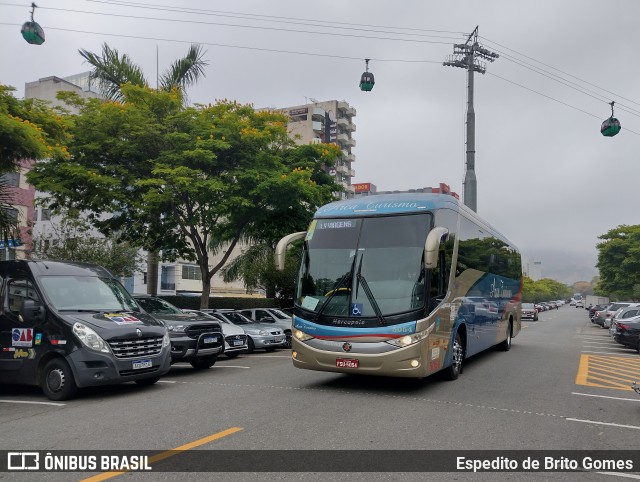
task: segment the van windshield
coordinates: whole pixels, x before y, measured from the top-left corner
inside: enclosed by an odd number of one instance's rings
[[[40,282],[45,294],[55,309],[60,310],[132,311],[139,311],[137,304],[123,286],[114,279],[91,276],[41,276]]]

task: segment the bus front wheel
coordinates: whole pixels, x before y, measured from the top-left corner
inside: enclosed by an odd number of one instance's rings
[[[446,370],[446,375],[449,380],[456,380],[462,372],[463,368],[464,354],[464,350],[461,339],[460,334],[456,332],[454,341],[452,349],[452,358],[451,363]]]
[[[510,320],[507,330],[507,337],[504,341],[500,343],[499,348],[504,351],[508,351],[511,349],[512,339],[512,323]]]

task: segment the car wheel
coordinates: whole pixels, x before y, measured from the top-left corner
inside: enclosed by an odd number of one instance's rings
[[[276,348],[277,347],[269,347],[264,349],[266,350],[264,351],[269,352],[274,352]]]
[[[291,332],[286,332],[286,337],[285,342],[283,346],[283,348],[291,348],[292,346],[292,336]]]
[[[253,353],[255,349],[255,346],[253,341],[251,337],[248,337],[247,342],[247,353]]]
[[[69,365],[63,358],[54,358],[47,363],[44,368],[41,381],[41,387],[45,395],[51,400],[57,401],[66,400],[74,397],[77,392],[77,386],[73,374]]]
[[[508,325],[507,332],[507,337],[504,341],[499,344],[499,348],[504,351],[508,351],[511,349],[512,339],[512,323],[510,320]]]
[[[216,363],[217,359],[217,355],[213,355],[215,356],[210,356],[201,358],[197,358],[189,362],[193,368],[199,370],[204,369],[208,369]]]
[[[458,332],[456,332],[452,349],[452,358],[450,366],[446,370],[446,375],[449,380],[456,380],[462,372],[463,368],[464,354],[464,350],[462,345],[461,338]]]
[[[240,354],[237,352],[233,352],[229,353],[225,353],[225,354],[227,357],[228,358],[235,358]]]
[[[149,386],[155,384],[161,378],[158,376],[154,377],[153,377],[136,380],[135,383],[142,386]]]

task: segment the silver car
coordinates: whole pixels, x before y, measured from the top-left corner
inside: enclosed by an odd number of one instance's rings
[[[225,347],[224,354],[229,358],[235,358],[242,352],[247,351],[248,347],[247,342],[248,338],[244,330],[240,327],[230,322],[224,317],[217,317],[212,314],[214,310],[192,310],[184,309],[185,312],[192,312],[212,318],[220,323],[225,341]]]
[[[216,317],[231,323],[240,327],[244,330],[247,336],[247,353],[251,353],[257,349],[264,349],[267,351],[273,351],[277,348],[282,348],[285,346],[286,336],[283,330],[279,327],[272,324],[255,322],[238,312],[221,310],[211,313]]]
[[[240,313],[256,322],[261,323],[273,324],[281,328],[286,335],[285,348],[291,348],[292,316],[279,309],[273,308],[253,308],[249,309],[238,310]]]

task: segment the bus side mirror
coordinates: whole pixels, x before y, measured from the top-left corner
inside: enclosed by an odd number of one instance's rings
[[[302,238],[306,236],[306,231],[304,232],[298,232],[288,235],[284,237],[277,243],[275,251],[275,261],[276,269],[280,271],[284,270],[285,262],[285,257],[288,246],[295,241]]]
[[[438,262],[438,256],[440,244],[446,241],[449,232],[447,228],[441,227],[435,227],[429,233],[425,242],[424,259],[424,264],[426,269],[436,269]]]
[[[25,299],[23,302],[19,312],[21,319],[25,322],[32,322],[37,321],[44,322],[45,318],[45,312],[44,308],[42,304],[30,299]]]

